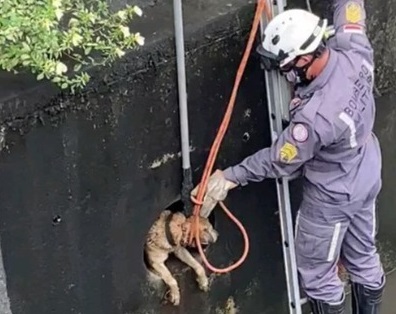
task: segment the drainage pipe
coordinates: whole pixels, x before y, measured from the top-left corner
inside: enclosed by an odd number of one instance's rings
[[[181,142],[182,163],[183,175],[181,194],[181,199],[183,203],[186,214],[192,214],[192,204],[190,200],[190,192],[193,188],[192,179],[192,173],[190,159],[189,131],[188,118],[187,96],[186,87],[185,58],[183,26],[182,4],[181,0],[173,0],[174,17],[175,39],[177,67],[178,89],[179,107]]]

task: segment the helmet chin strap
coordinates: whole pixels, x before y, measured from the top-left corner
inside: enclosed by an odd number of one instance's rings
[[[301,67],[293,66],[292,71],[294,71],[296,76],[296,86],[305,86],[309,85],[312,81],[314,79],[308,79],[307,74],[308,69],[310,68],[313,63],[317,58],[316,56],[312,56],[314,57],[308,63]]]
[[[321,44],[315,52],[313,53],[312,58],[308,63],[301,67],[298,67],[294,65],[290,71],[294,71],[295,75],[295,85],[296,87],[309,85],[313,80],[315,78],[308,79],[307,74],[308,69],[312,66],[313,62],[321,56],[325,49],[325,45]]]

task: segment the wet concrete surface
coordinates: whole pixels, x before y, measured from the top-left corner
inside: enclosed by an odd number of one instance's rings
[[[134,63],[112,67],[111,85],[69,99],[70,107],[61,114],[56,111],[44,111],[41,119],[24,133],[6,132],[6,146],[0,154],[0,236],[12,314],[154,314],[204,314],[223,313],[234,303],[241,313],[283,313],[287,303],[283,267],[275,185],[269,181],[236,190],[226,203],[250,232],[251,250],[244,266],[231,274],[213,277],[210,294],[198,291],[193,275],[182,266],[176,275],[183,294],[179,308],[161,304],[164,290],[151,287],[143,260],[143,244],[147,230],[162,209],[178,199],[181,185],[181,168],[175,59],[153,64],[145,73],[132,71]],[[186,61],[190,119],[193,174],[194,184],[198,181],[212,141],[228,100],[245,43],[246,31],[251,22],[252,6],[247,6],[244,10],[224,15],[203,32],[189,32]],[[240,89],[229,131],[222,146],[216,166],[223,167],[237,162],[270,142],[263,76],[256,59],[252,57],[249,61]],[[216,216],[216,228],[220,234],[219,242],[208,250],[209,259],[216,267],[224,267],[241,255],[242,247],[241,234],[220,211]],[[27,116],[13,111],[18,116]]]

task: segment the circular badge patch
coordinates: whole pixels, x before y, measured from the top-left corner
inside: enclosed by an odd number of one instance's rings
[[[292,136],[295,141],[300,142],[305,142],[308,138],[308,129],[302,124],[295,124],[292,130]]]

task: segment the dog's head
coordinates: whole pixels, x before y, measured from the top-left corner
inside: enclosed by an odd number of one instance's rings
[[[207,246],[207,245],[215,243],[217,240],[219,235],[218,233],[214,228],[208,219],[203,217],[199,217],[199,225],[198,223],[199,229],[200,241],[202,245],[203,246]],[[192,232],[192,227],[194,223],[195,218],[192,216],[187,219],[185,223],[187,226],[188,234],[188,238],[190,235],[191,230]],[[194,247],[196,246],[195,241],[194,241],[192,245]]]

